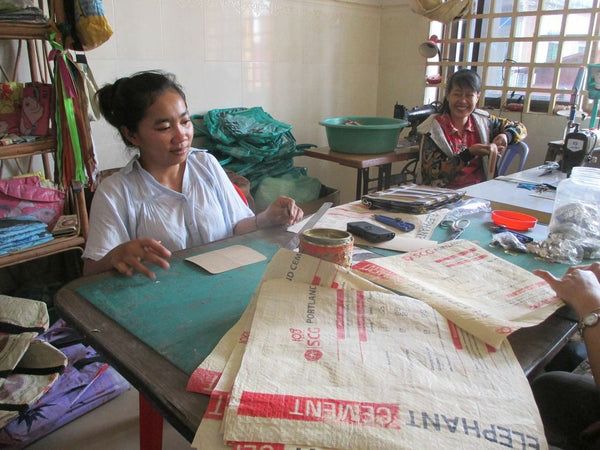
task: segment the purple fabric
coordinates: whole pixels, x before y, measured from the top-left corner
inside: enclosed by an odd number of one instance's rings
[[[129,383],[111,366],[101,361],[91,362],[76,369],[76,363],[98,355],[92,348],[79,343],[65,347],[60,347],[61,351],[68,357],[69,363],[65,371],[48,392],[25,413],[21,415],[6,426],[0,432],[0,445],[18,449],[30,444],[65,424],[112,399],[129,388]],[[73,330],[67,327],[63,321],[59,320],[43,334],[39,338],[52,343],[59,342],[63,338],[78,338]]]

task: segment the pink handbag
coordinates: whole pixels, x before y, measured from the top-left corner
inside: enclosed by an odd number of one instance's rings
[[[48,224],[48,229],[52,229],[58,219],[63,213],[66,195],[63,191],[42,187],[38,176],[0,180],[0,218],[29,215],[34,217],[43,222]]]

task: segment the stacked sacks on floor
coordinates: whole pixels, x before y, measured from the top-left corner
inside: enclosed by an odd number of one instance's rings
[[[49,320],[46,304],[42,302],[2,295],[0,301],[0,427],[4,426],[20,414],[24,412],[48,390],[56,381],[67,365],[67,359],[65,355],[50,344],[34,339],[48,328]]]

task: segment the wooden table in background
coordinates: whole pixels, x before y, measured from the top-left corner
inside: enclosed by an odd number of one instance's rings
[[[407,161],[418,157],[418,147],[414,146],[403,148],[394,152],[379,154],[364,154],[344,153],[332,151],[329,147],[310,148],[305,150],[305,156],[337,163],[341,165],[357,169],[356,200],[360,199],[363,195],[368,193],[369,182],[377,180],[377,191],[389,188],[391,182],[392,172],[391,174],[392,163],[402,161]],[[368,170],[372,167],[378,167],[378,173],[376,178],[370,178]]]

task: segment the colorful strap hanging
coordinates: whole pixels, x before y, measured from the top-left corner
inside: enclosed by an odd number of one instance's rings
[[[71,187],[77,190],[84,186],[87,181],[83,162],[81,140],[79,128],[83,122],[78,94],[71,72],[68,67],[69,63],[66,52],[62,46],[54,40],[49,39],[53,49],[48,57],[54,62],[54,80],[56,99],[56,110],[55,114],[57,138],[57,162],[58,180],[62,188]]]

